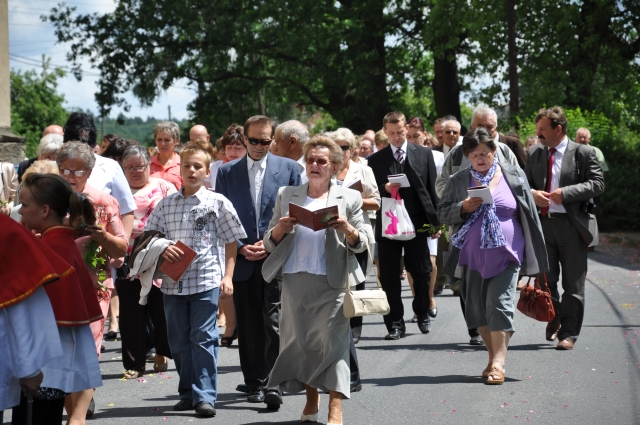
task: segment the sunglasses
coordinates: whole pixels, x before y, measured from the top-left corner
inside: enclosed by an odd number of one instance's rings
[[[77,177],[81,177],[87,173],[87,171],[85,170],[75,170],[63,169],[59,169],[60,173],[65,176],[68,176],[73,173],[73,175]]]
[[[352,148],[348,145],[344,146],[343,145],[339,145],[339,146],[343,151],[347,151],[351,149]]]
[[[260,144],[262,146],[268,146],[270,145],[272,141],[270,140],[264,140],[252,138],[248,138],[247,136],[247,139],[250,144],[255,146]]]
[[[328,164],[329,161],[323,158],[317,159],[310,158],[306,158],[305,161],[307,165],[312,165],[315,163],[319,166],[323,166]]]
[[[445,134],[449,135],[454,134],[458,134],[459,132],[460,131],[448,130],[444,132],[446,133]]]

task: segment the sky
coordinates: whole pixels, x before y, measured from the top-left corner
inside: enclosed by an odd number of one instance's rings
[[[42,54],[51,58],[51,65],[68,66],[66,56],[69,44],[57,44],[53,25],[41,21],[40,16],[46,14],[62,0],[9,0],[9,22],[10,66],[13,71],[21,70],[25,71],[30,69],[41,70]],[[121,111],[127,116],[138,116],[144,119],[149,115],[159,119],[168,117],[168,106],[171,105],[171,118],[180,120],[188,118],[187,104],[195,98],[195,92],[181,87],[186,87],[185,81],[176,81],[174,85],[161,95],[151,107],[143,107],[132,93],[126,93],[125,98],[131,107],[128,113],[117,107],[112,108],[111,116],[116,117]],[[98,71],[85,64],[82,69],[86,74],[80,82],[69,72],[66,77],[58,80],[58,90],[65,98],[65,108],[77,107],[97,113],[98,109],[94,95],[97,90]],[[76,14],[110,13],[116,8],[114,0],[68,0],[68,5],[77,7]]]

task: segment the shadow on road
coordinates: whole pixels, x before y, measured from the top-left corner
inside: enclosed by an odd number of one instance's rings
[[[485,383],[486,379],[479,376],[457,375],[444,375],[440,376],[408,376],[384,378],[366,379],[361,380],[363,384],[369,384],[375,386],[379,386],[388,387],[406,385],[423,385],[444,384],[467,383],[474,383],[478,384]],[[504,382],[519,382],[520,380],[512,378],[506,377]]]
[[[616,257],[600,252],[591,252],[588,254],[588,258],[593,261],[610,266],[622,268],[629,270],[640,270],[640,265],[631,263],[623,259]]]
[[[401,345],[390,343],[388,345],[368,346],[357,346],[357,350],[390,350],[394,351],[401,350],[439,351],[441,351],[473,352],[486,350],[484,346],[471,346],[467,344],[454,343],[442,344],[423,344]],[[534,351],[555,349],[554,345],[534,343],[536,344],[515,345],[509,346],[509,351]]]

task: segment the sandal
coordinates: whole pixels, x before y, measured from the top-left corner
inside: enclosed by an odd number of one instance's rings
[[[238,332],[237,327],[236,328],[231,336],[226,337],[224,336],[220,338],[220,344],[221,346],[230,347],[233,343],[233,341],[237,339]]]
[[[154,370],[156,373],[161,372],[166,372],[168,369],[168,360],[163,356],[156,356],[155,362],[154,365]],[[164,361],[164,363],[158,363],[158,357],[161,357]]]
[[[492,364],[491,361],[483,371],[481,376],[486,379],[487,378],[488,378],[491,372],[492,366],[491,368]]]
[[[144,374],[144,372],[141,372],[133,370],[126,370],[124,374],[124,379],[136,379],[142,377]]]
[[[496,367],[492,367],[490,371],[489,375],[487,379],[486,384],[491,385],[501,385],[504,383],[505,377],[505,373]],[[489,380],[488,378],[490,377],[496,377],[499,379],[495,379]]]

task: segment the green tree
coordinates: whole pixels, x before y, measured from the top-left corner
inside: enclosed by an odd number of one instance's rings
[[[64,125],[68,117],[68,113],[63,106],[64,97],[57,93],[57,79],[65,76],[64,71],[59,69],[49,70],[48,61],[43,61],[44,69],[40,74],[35,71],[18,72],[10,71],[10,80],[11,116],[12,132],[26,138],[26,153],[28,157],[35,157],[37,148],[44,128],[52,124]]]

